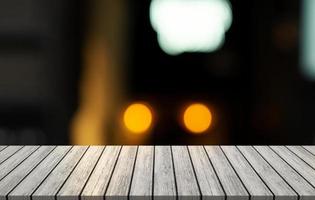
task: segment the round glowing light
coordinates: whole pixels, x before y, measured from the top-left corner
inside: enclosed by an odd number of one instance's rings
[[[205,132],[210,126],[212,121],[212,115],[208,107],[204,105],[199,103],[195,103],[188,106],[184,112],[183,119],[184,124],[187,129],[191,132],[196,134],[200,134]]]
[[[152,123],[152,113],[150,109],[147,105],[140,103],[135,103],[133,104],[132,104],[125,110],[123,118],[124,124],[128,130],[134,133],[140,134],[146,132],[150,127]]]

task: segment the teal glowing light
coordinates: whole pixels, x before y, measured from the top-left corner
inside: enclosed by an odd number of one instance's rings
[[[304,77],[311,81],[315,81],[315,0],[305,0],[303,1],[302,20],[302,38],[301,59],[302,73]]]
[[[232,22],[232,11],[228,0],[152,0],[150,8],[150,19],[152,26],[158,34],[158,42],[163,51],[171,55],[176,55],[185,52],[209,52],[217,50],[224,43],[225,33],[230,27]]]

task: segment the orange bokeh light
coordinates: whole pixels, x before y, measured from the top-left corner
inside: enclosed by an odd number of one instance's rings
[[[130,105],[129,105],[125,111],[123,117],[123,121],[125,126],[129,131],[133,133],[140,134],[147,132],[150,128],[152,124],[153,119],[153,115],[151,109],[146,105],[142,103],[135,103]]]
[[[194,134],[201,134],[206,132],[209,128],[211,124],[212,120],[212,115],[209,108],[205,105],[200,103],[193,103],[186,108],[183,115],[183,123],[187,130]]]

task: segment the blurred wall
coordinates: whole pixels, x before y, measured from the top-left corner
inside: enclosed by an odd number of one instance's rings
[[[78,29],[79,14],[78,16],[79,1],[70,0],[66,1],[60,0],[12,0],[8,1],[0,1],[0,120],[0,143],[21,143],[25,144],[36,143],[68,143],[68,125],[72,114],[76,106],[77,79],[80,67],[79,50],[78,41],[80,37],[80,32]]]

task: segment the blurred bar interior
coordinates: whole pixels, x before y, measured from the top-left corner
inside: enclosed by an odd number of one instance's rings
[[[241,0],[72,0],[2,0],[0,4],[0,144],[315,144],[315,139],[315,4],[315,0]]]

